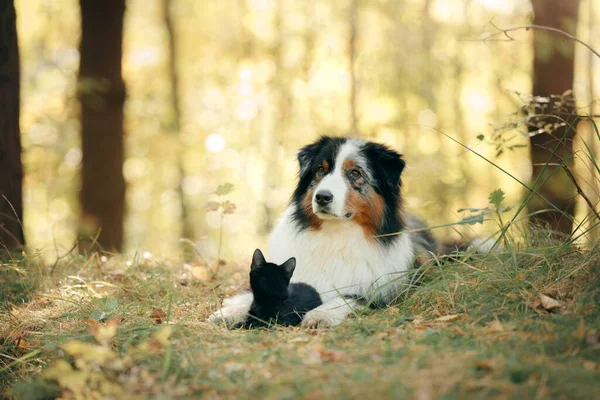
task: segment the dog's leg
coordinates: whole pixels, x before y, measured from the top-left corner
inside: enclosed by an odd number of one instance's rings
[[[335,326],[339,324],[350,314],[355,310],[362,308],[362,306],[357,299],[337,297],[306,313],[302,321],[302,326],[313,327]]]
[[[236,295],[223,301],[223,307],[212,314],[208,320],[214,323],[224,322],[228,327],[240,321],[247,316],[249,310],[253,300],[253,294],[249,292]]]

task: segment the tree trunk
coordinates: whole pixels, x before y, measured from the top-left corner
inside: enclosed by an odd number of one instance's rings
[[[81,106],[82,144],[82,184],[80,197],[82,211],[80,223],[80,251],[91,251],[92,238],[98,235],[96,243],[104,249],[121,251],[123,242],[123,224],[125,201],[125,185],[122,169],[124,157],[123,134],[123,107],[125,99],[125,89],[121,69],[123,20],[125,8],[125,0],[80,0],[82,23],[82,32],[80,46],[80,64],[78,80],[78,94]]]
[[[180,237],[186,239],[195,240],[195,236],[194,227],[190,221],[188,208],[183,187],[183,180],[185,176],[184,158],[185,148],[181,142],[180,138],[181,120],[181,108],[179,92],[179,76],[177,66],[177,42],[171,8],[172,0],[163,0],[163,15],[170,55],[168,61],[168,76],[170,88],[172,113],[172,123],[170,125],[178,143],[181,155],[177,159],[177,168],[179,172],[177,191],[180,201],[181,219],[181,228]],[[182,243],[182,251],[184,259],[189,260],[193,254],[188,254],[189,245]]]
[[[13,0],[0,0],[0,159],[0,251],[7,249],[11,250],[25,244],[21,220],[23,216],[22,205],[22,173],[19,116],[20,98],[19,87],[19,57],[16,27],[16,16]]]
[[[350,82],[350,96],[349,100],[350,104],[350,136],[359,136],[358,127],[359,123],[358,119],[357,100],[357,88],[356,65],[357,52],[356,45],[358,33],[358,0],[351,0],[349,7],[349,27],[348,50],[348,63]]]
[[[546,164],[550,163],[539,182],[543,182],[549,174],[553,174],[543,186],[534,188],[551,203],[566,214],[566,216],[555,210],[542,213],[534,217],[534,222],[554,231],[570,234],[572,229],[572,219],[575,209],[576,188],[558,164],[572,156],[573,139],[575,135],[574,127],[567,132],[569,126],[576,118],[575,104],[573,94],[565,95],[566,105],[559,107],[553,106],[553,98],[543,111],[535,110],[546,116],[537,118],[530,131],[535,132],[545,125],[564,122],[568,125],[530,137],[530,150],[534,180],[541,174]],[[575,42],[553,33],[535,29],[534,34],[533,96],[549,97],[553,95],[560,95],[573,88],[574,70],[574,50]],[[573,35],[576,34],[579,0],[532,0],[534,15],[534,24],[560,29]],[[536,197],[529,204],[529,212],[550,209],[551,205]],[[574,163],[572,157],[566,164],[572,170]],[[558,148],[555,157],[550,157],[554,148]]]

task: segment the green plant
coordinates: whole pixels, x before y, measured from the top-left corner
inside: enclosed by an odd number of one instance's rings
[[[205,210],[211,212],[218,212],[220,216],[219,236],[216,267],[214,272],[213,277],[217,276],[221,265],[223,262],[221,258],[223,242],[223,222],[226,215],[235,213],[236,205],[229,200],[225,200],[225,196],[234,190],[234,185],[230,183],[226,183],[218,186],[214,194],[218,196],[219,201],[210,201],[205,204]]]

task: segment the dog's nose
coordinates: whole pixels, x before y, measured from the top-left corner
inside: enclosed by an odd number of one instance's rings
[[[318,205],[323,206],[327,205],[333,201],[333,194],[329,191],[324,190],[322,191],[317,192],[316,197],[316,201]]]

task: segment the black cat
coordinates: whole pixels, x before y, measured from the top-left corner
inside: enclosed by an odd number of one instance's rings
[[[313,287],[303,283],[290,283],[296,264],[295,258],[291,258],[281,265],[267,262],[260,250],[256,249],[252,259],[250,275],[250,284],[254,298],[246,320],[238,324],[235,328],[249,328],[266,327],[276,324],[293,326],[299,325],[306,313],[322,304],[319,294]]]

